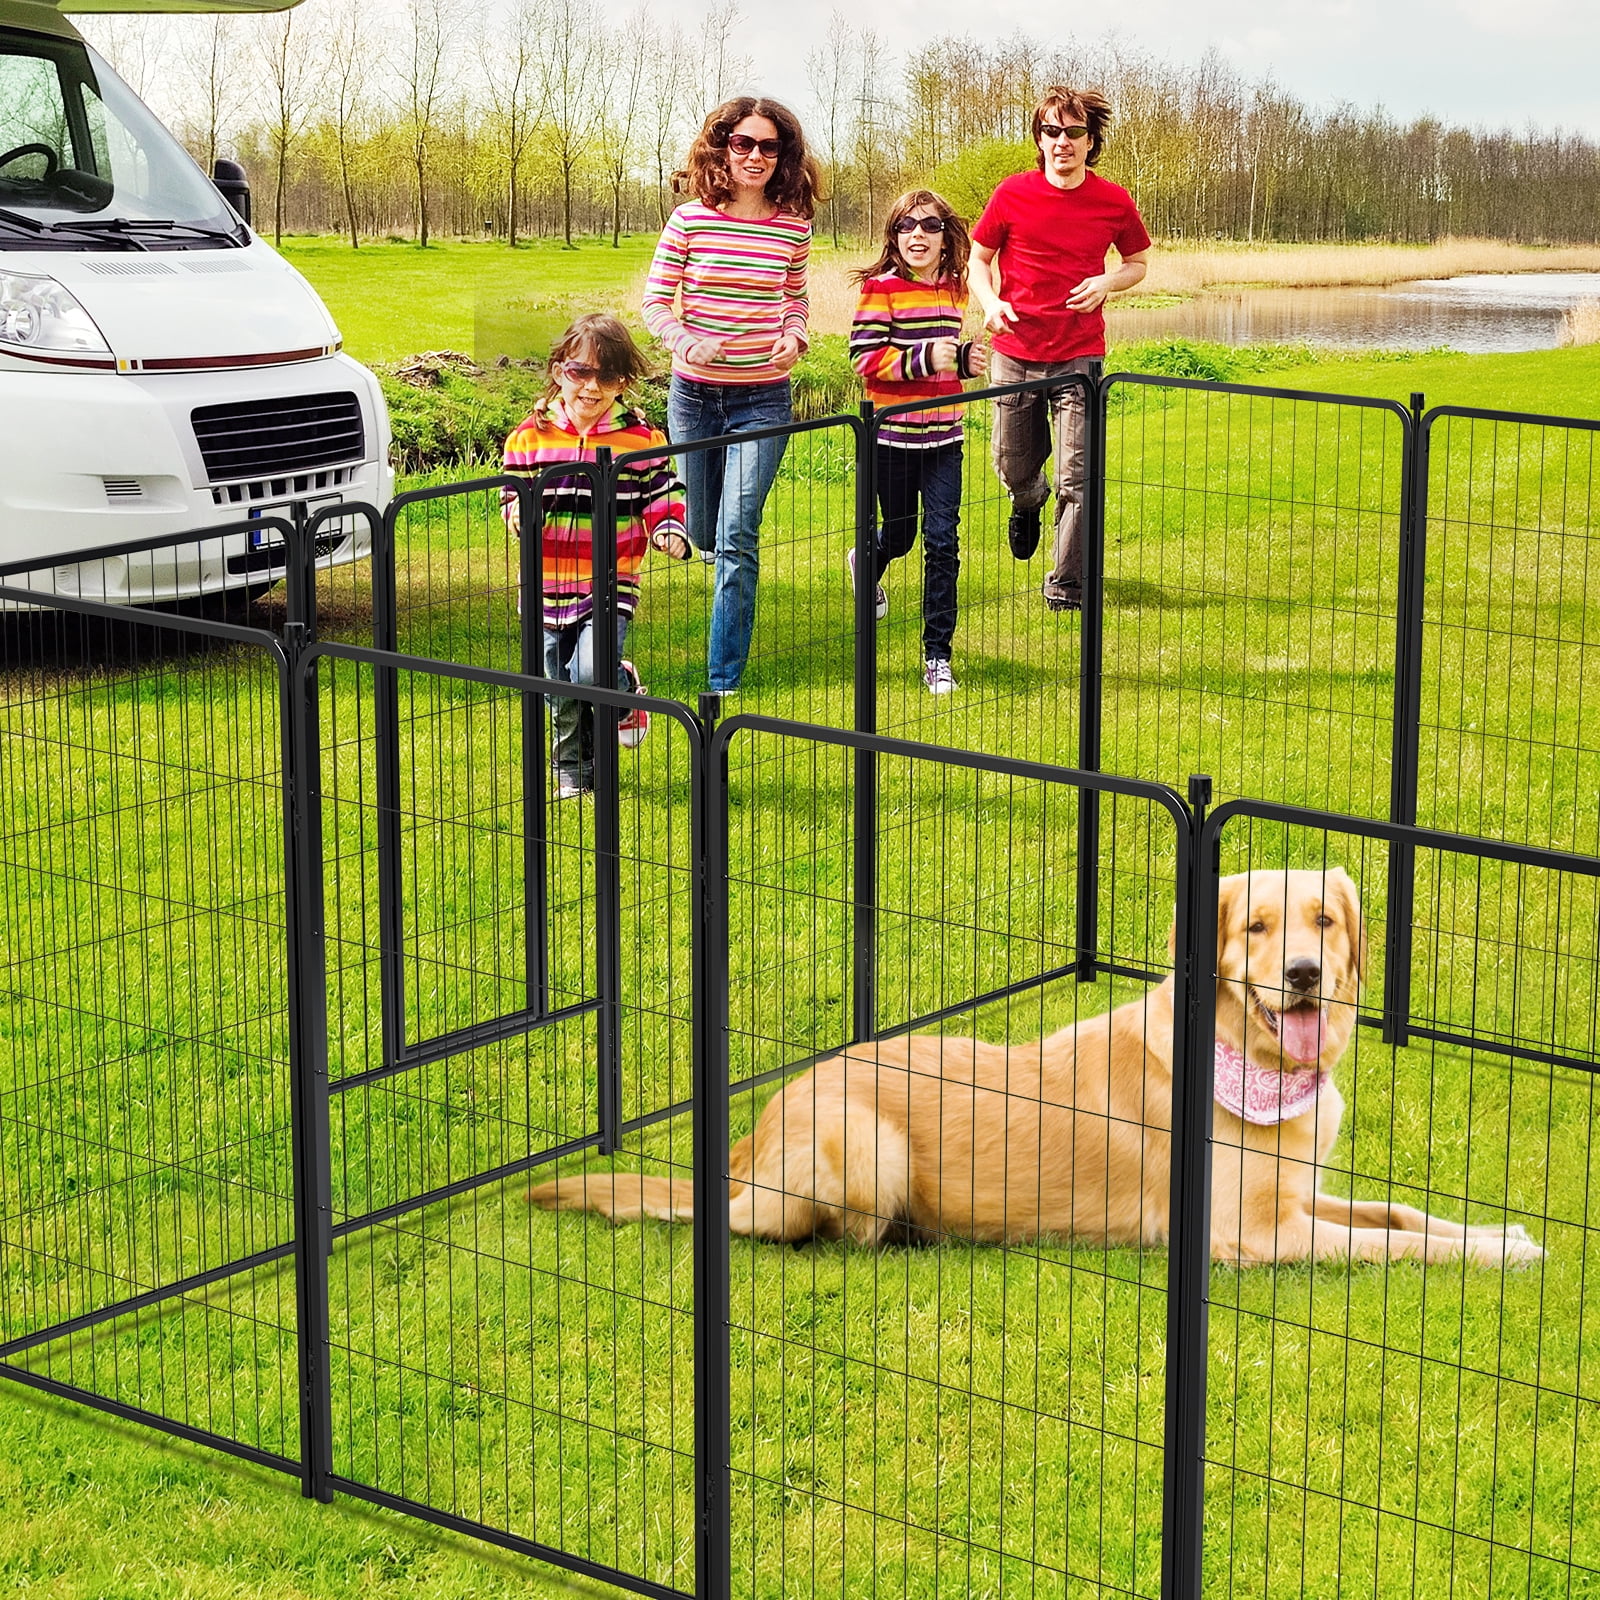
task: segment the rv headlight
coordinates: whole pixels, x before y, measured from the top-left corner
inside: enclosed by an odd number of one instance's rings
[[[0,272],[0,346],[58,352],[109,353],[109,346],[84,307],[66,288],[52,278]]]

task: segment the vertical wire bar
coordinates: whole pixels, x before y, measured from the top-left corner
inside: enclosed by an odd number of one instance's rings
[[[852,999],[851,1042],[863,1042],[875,1036],[877,1004],[877,752],[858,748],[854,753],[852,881]],[[855,435],[857,459],[855,521],[857,576],[855,587],[855,669],[854,728],[869,735],[877,731],[877,641],[876,594],[877,504],[876,463],[878,430],[873,405],[864,401]]]
[[[285,625],[282,671],[286,924],[289,944],[288,985],[291,1117],[302,1494],[325,1503],[332,1501],[332,1404],[329,1359],[329,1257],[331,1253],[331,1160],[319,781],[318,682],[314,662],[304,660],[313,640],[304,622],[292,620]]]
[[[523,833],[525,1005],[541,1017],[550,1009],[551,975],[549,941],[548,820],[544,750],[545,696],[526,692],[520,696],[520,720]],[[520,671],[526,676],[543,677],[543,616],[542,495],[536,497],[526,480],[518,479],[515,488],[519,501],[519,547]]]
[[[1098,772],[1101,759],[1103,676],[1103,596],[1104,590],[1106,421],[1104,385],[1097,379],[1084,377],[1085,497],[1080,528],[1082,551],[1079,698],[1079,745],[1077,765],[1083,771]],[[1099,792],[1086,787],[1078,789],[1078,850],[1075,923],[1075,970],[1080,984],[1097,979],[1098,915]]]
[[[619,1148],[621,1112],[621,913],[620,768],[614,708],[593,705],[596,922],[597,1039],[599,1154],[609,1156]],[[617,557],[616,480],[611,449],[599,447],[593,469],[586,469],[592,505],[592,651],[595,686],[617,689]]]
[[[397,670],[389,666],[373,667],[373,719],[376,804],[379,992],[382,1066],[393,1067],[405,1050],[402,851],[400,836],[400,714]],[[391,652],[398,651],[398,609],[396,543],[397,508],[392,502],[375,534],[372,556],[373,648]]]
[[[1423,417],[1424,395],[1413,392],[1402,476],[1400,590],[1397,606],[1395,688],[1390,820],[1408,826],[1416,824],[1417,809],[1428,502],[1428,455],[1431,426]],[[1411,936],[1414,902],[1415,855],[1412,846],[1396,842],[1389,851],[1386,905],[1384,992],[1382,1010],[1382,1042],[1399,1047],[1407,1043],[1410,1010]]]
[[[694,894],[705,936],[695,942],[692,957],[696,1026],[692,1029],[695,1085],[692,1130],[694,1205],[694,1397],[698,1496],[695,1583],[696,1600],[727,1600],[731,1593],[731,1401],[729,1192],[727,1178],[729,1139],[729,769],[726,739],[696,741],[691,789],[696,850]],[[711,709],[702,699],[702,718]]]
[[[1205,813],[1211,797],[1211,779],[1194,775],[1189,781],[1190,830],[1178,834],[1177,880],[1182,896],[1174,942],[1174,1064],[1171,1127],[1171,1165],[1162,1529],[1161,1600],[1199,1600],[1202,1594],[1204,1466],[1208,1350],[1211,1183],[1211,1112],[1214,1062],[1216,942],[1219,888],[1218,851],[1204,847]]]

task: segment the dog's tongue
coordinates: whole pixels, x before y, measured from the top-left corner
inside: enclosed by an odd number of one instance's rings
[[[1280,1037],[1284,1053],[1296,1062],[1309,1063],[1317,1061],[1321,1055],[1323,1027],[1323,1011],[1321,1007],[1301,1007],[1280,1013]]]

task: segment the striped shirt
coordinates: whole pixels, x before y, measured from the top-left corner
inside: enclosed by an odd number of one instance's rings
[[[531,478],[553,463],[595,461],[598,449],[608,447],[615,455],[660,445],[664,452],[658,461],[645,460],[623,468],[617,481],[617,608],[630,616],[639,603],[640,573],[647,547],[675,533],[686,538],[684,490],[674,471],[664,434],[617,401],[586,436],[568,419],[559,397],[542,404],[508,436],[504,453],[505,472]],[[544,627],[555,630],[586,619],[593,612],[592,530],[593,520],[592,486],[587,474],[550,476],[543,485],[541,553]],[[509,527],[520,534],[516,491],[502,490],[503,511]]]
[[[784,334],[796,334],[804,347],[807,337],[807,267],[811,235],[811,222],[784,210],[765,220],[731,217],[695,199],[684,204],[667,220],[653,258],[642,302],[643,319],[650,332],[672,351],[674,375],[695,381],[723,384],[754,384],[782,382],[789,374],[769,361],[772,346]],[[684,353],[691,345],[710,336],[723,341],[723,361],[703,366],[690,363]]]
[[[864,381],[867,398],[878,407],[960,394],[971,346],[962,346],[958,372],[936,373],[932,364],[932,345],[939,340],[959,340],[968,294],[966,285],[943,277],[932,284],[886,272],[862,282],[849,341],[851,362]],[[935,448],[961,440],[964,409],[955,403],[892,419],[881,425],[880,442],[903,448]]]

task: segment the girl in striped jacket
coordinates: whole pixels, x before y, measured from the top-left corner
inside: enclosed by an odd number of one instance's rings
[[[850,337],[851,362],[864,381],[867,398],[878,406],[952,399],[961,393],[962,380],[986,370],[987,351],[959,338],[968,295],[965,275],[970,246],[967,230],[944,198],[923,188],[902,195],[890,209],[880,258],[856,275],[861,288]],[[947,694],[956,688],[950,662],[957,615],[958,531],[962,488],[963,410],[957,403],[927,405],[881,424],[876,461],[880,520],[873,572],[876,614],[883,618],[889,605],[881,581],[890,562],[907,554],[916,542],[920,507],[924,561],[923,625],[924,683],[932,694]],[[857,578],[857,551],[846,555],[852,584]]]
[[[533,478],[555,463],[593,462],[600,447],[617,455],[660,446],[662,455],[623,467],[616,482],[616,649],[621,687],[644,692],[632,664],[623,658],[624,641],[639,600],[641,567],[648,548],[685,560],[692,552],[686,532],[683,487],[673,471],[665,435],[621,402],[626,386],[648,375],[648,366],[624,324],[611,315],[593,314],[574,320],[550,355],[550,383],[534,410],[508,437],[503,457],[506,473]],[[543,484],[540,556],[545,676],[561,682],[595,683],[592,484],[587,473],[546,477]],[[551,755],[557,798],[571,798],[592,789],[594,719],[590,705],[575,700],[551,699]],[[636,747],[648,731],[649,713],[637,708],[618,717],[618,740],[626,747]],[[503,495],[503,512],[512,531],[521,537],[519,498],[508,488]]]

